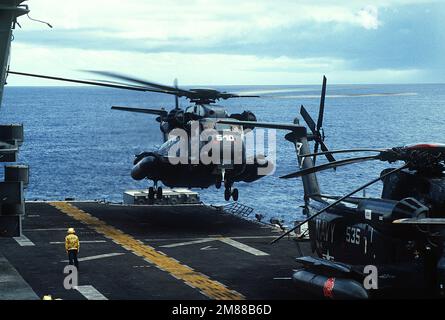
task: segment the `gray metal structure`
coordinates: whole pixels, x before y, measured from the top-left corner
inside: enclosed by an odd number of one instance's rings
[[[5,236],[21,236],[21,222],[25,212],[24,199],[24,185],[28,183],[28,166],[7,166],[5,169],[5,181],[0,183],[0,237]],[[17,17],[28,13],[29,11],[26,5],[22,5],[23,0],[0,0],[0,107],[2,100],[4,87],[6,80],[6,73],[8,68],[9,62],[11,43],[13,37],[12,33],[17,21]],[[16,162],[18,149],[22,142],[24,137],[22,124],[7,124],[5,125],[0,125],[0,162]]]
[[[4,86],[6,78],[6,71],[9,63],[10,49],[12,37],[12,31],[15,27],[17,17],[27,13],[30,11],[25,7],[20,4],[26,0],[0,0],[0,106],[2,99]]]

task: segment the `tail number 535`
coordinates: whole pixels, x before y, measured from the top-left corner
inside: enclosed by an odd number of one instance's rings
[[[347,227],[346,230],[346,242],[359,245],[360,243],[360,233],[361,229],[360,228],[352,227]]]

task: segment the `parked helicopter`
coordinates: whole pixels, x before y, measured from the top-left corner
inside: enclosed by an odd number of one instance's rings
[[[312,250],[317,256],[305,256],[295,259],[302,266],[293,273],[293,281],[299,287],[320,296],[336,299],[365,299],[373,297],[386,296],[390,293],[419,294],[432,296],[445,294],[445,178],[445,144],[417,144],[392,148],[373,149],[367,148],[314,152],[309,151],[309,141],[316,141],[318,135],[308,134],[306,127],[300,126],[297,117],[285,138],[295,145],[300,171],[281,177],[286,179],[302,177],[305,204],[302,212],[307,218],[274,240],[274,243],[307,223]],[[383,170],[380,176],[343,196],[321,194],[316,174],[320,171],[360,162],[377,160],[392,163],[400,161],[405,163],[401,166]],[[313,157],[354,152],[370,152],[375,154],[335,161],[315,166]],[[356,193],[379,181],[384,182],[381,198],[353,197]],[[300,113],[313,132],[314,122],[302,106]],[[280,129],[278,125],[242,122],[246,125],[252,125]],[[318,117],[323,120],[323,106],[321,104]],[[324,80],[322,92],[322,102],[324,99],[326,84]],[[236,123],[230,120],[221,120],[225,124]],[[369,278],[371,274],[376,277]]]
[[[163,135],[164,143],[156,150],[148,152],[143,152],[135,156],[134,165],[131,171],[132,178],[136,180],[148,179],[153,181],[154,185],[149,188],[149,199],[162,198],[162,187],[158,186],[158,181],[169,187],[207,188],[214,185],[219,189],[224,184],[224,199],[238,201],[239,193],[237,188],[232,188],[235,182],[254,182],[265,175],[257,173],[259,168],[267,168],[272,171],[275,165],[260,153],[250,157],[246,156],[245,134],[253,128],[249,126],[217,124],[218,119],[229,118],[256,122],[256,117],[251,111],[245,111],[229,115],[224,107],[213,104],[218,100],[223,99],[259,97],[255,95],[241,95],[210,89],[187,89],[179,88],[175,79],[174,86],[159,84],[112,72],[94,71],[89,72],[114,79],[111,81],[92,81],[72,79],[27,73],[8,71],[12,74],[122,89],[169,94],[175,96],[175,108],[169,111],[163,108],[155,109],[136,108],[119,106],[113,106],[111,109],[140,113],[156,115]],[[179,105],[179,97],[186,97],[192,104],[184,110]],[[194,145],[193,136],[207,130],[207,136],[205,141],[198,140]],[[188,133],[188,139],[183,139],[173,134],[175,129],[181,129]],[[180,163],[175,158],[179,157],[178,150],[185,151],[186,157]],[[204,150],[211,161],[203,162],[200,156]],[[191,129],[195,127],[198,133]]]

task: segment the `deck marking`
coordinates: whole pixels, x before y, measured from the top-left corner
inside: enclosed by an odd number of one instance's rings
[[[223,237],[225,238],[221,238],[217,239],[219,240],[234,247],[249,253],[256,256],[268,256],[269,254],[254,248],[242,243],[237,241],[230,238],[227,238]]]
[[[166,248],[172,248],[182,246],[190,245],[194,244],[198,244],[208,242],[217,240],[214,238],[205,238],[207,239],[202,239],[185,242],[170,244],[161,246],[161,247]]]
[[[23,235],[19,237],[14,237],[13,239],[21,246],[35,246],[35,245],[30,239]]]
[[[83,295],[86,299],[91,300],[108,300],[105,296],[100,293],[97,289],[90,285],[86,285],[82,286],[79,286],[75,287],[76,290]]]
[[[206,246],[202,248],[199,249],[204,251],[211,250],[218,250],[218,248],[215,248],[211,246]]]
[[[80,241],[80,244],[99,243],[105,243],[108,241],[104,240],[88,240],[86,241]],[[59,241],[52,241],[54,242],[50,242],[50,244],[65,244],[65,242]]]
[[[231,238],[223,237],[219,237],[217,238],[206,238],[185,242],[176,243],[160,246],[163,248],[173,248],[183,246],[203,243],[215,241],[220,241],[243,251],[251,254],[257,256],[268,256],[269,254],[237,241]],[[201,248],[200,250],[207,250],[209,249],[205,249]],[[206,247],[204,248],[209,248],[210,246]]]
[[[26,217],[30,218],[35,217],[39,217],[41,216],[36,214],[34,215],[26,215]]]
[[[275,277],[277,278],[273,278],[273,280],[292,280],[292,278],[290,277]]]
[[[67,229],[68,228],[39,228],[35,229],[23,229],[23,231],[28,231],[26,232],[33,231],[65,231],[66,233]],[[77,232],[77,230],[85,230],[85,228],[75,228]]]
[[[188,237],[180,238],[151,238],[143,239],[143,241],[154,241],[152,242],[159,241],[178,241],[187,240],[194,241],[192,240],[210,239],[214,239],[214,237],[210,237],[202,238],[203,237],[198,238],[192,237],[194,238],[186,238]],[[263,235],[259,235],[257,236],[225,236],[225,237],[233,239],[275,239],[277,235],[269,235],[271,236]]]
[[[94,260],[111,257],[123,255],[126,253],[110,253],[108,254],[104,254],[79,258],[78,259],[79,262],[86,261]],[[60,262],[68,262],[68,260],[64,260]]]
[[[241,300],[246,298],[241,294],[228,288],[219,282],[211,279],[207,276],[194,270],[188,266],[183,264],[172,258],[161,253],[150,246],[121,231],[116,228],[106,224],[105,222],[89,214],[69,203],[63,202],[52,202],[48,203],[60,211],[85,224],[92,228],[97,232],[113,240],[120,245],[129,248],[133,253],[142,257],[147,261],[156,266],[160,269],[167,272],[174,277],[181,280],[186,284],[198,290],[204,295],[212,299],[235,300]]]

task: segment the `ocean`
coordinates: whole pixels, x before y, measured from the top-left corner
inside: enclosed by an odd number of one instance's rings
[[[120,202],[126,189],[145,188],[151,185],[148,181],[133,181],[130,175],[134,154],[152,149],[162,143],[161,133],[154,116],[116,111],[109,108],[113,105],[153,108],[163,107],[169,109],[174,107],[174,100],[171,96],[97,87],[14,87],[6,86],[3,103],[0,113],[1,123],[24,123],[25,141],[19,153],[19,162],[30,165],[30,184],[26,191],[26,200],[58,200],[70,197],[80,200],[89,200],[93,199]],[[377,148],[398,146],[421,142],[445,142],[443,126],[445,122],[445,84],[383,85],[328,85],[324,120],[325,142],[331,150],[364,147]],[[280,176],[297,170],[294,146],[283,139],[285,132],[277,132],[277,167],[274,175],[265,177],[253,183],[237,183],[240,194],[239,202],[252,207],[268,219],[273,217],[283,219],[289,224],[301,216],[303,189],[300,179],[282,180]],[[233,99],[219,102],[231,113],[247,110],[254,112],[259,121],[290,122],[299,114],[300,105],[304,105],[316,122],[317,118],[321,85],[307,86],[222,86],[217,89],[245,93],[261,93],[262,98]],[[323,193],[344,194],[379,175],[381,170],[392,165],[375,161],[343,167],[319,173],[318,178]],[[223,189],[210,188],[198,191],[204,203],[217,205],[224,204]],[[365,191],[367,196],[378,196],[381,191],[381,184],[377,184]],[[181,107],[187,107],[188,101],[181,99]],[[317,163],[326,162],[326,158],[318,157]],[[336,159],[343,159],[349,155],[337,155]]]

